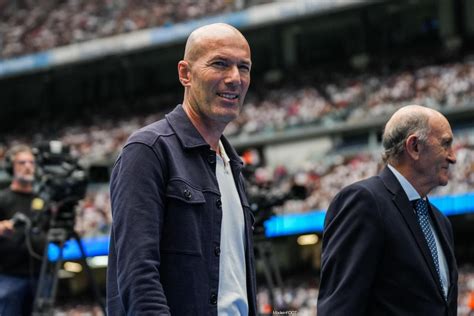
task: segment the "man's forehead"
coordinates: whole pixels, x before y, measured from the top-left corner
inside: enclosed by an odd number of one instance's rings
[[[205,49],[210,47],[217,48],[229,48],[231,49],[240,48],[251,51],[250,50],[249,46],[245,38],[239,36],[235,35],[211,37],[207,37],[203,38],[196,43],[196,45],[200,46]]]
[[[216,49],[210,50],[209,49],[205,55],[206,58],[210,60],[217,59],[228,59],[237,60],[240,62],[245,62],[249,63],[251,62],[250,53],[249,53],[244,49],[240,47],[236,47],[230,46],[232,47],[220,47]]]
[[[29,157],[34,158],[34,156],[31,152],[25,151],[20,151],[22,152],[18,152],[15,156],[16,160],[17,159],[20,157]]]
[[[246,39],[241,33],[234,29],[228,29],[224,27],[222,32],[211,33],[200,31],[189,37],[185,52],[185,59],[194,60],[204,56],[208,56],[210,52],[227,50],[230,52],[238,50],[242,50],[250,56],[250,48]]]
[[[453,137],[453,133],[449,124],[449,123],[446,122],[446,124],[441,124],[433,125],[431,128],[431,135],[443,141],[452,141]]]

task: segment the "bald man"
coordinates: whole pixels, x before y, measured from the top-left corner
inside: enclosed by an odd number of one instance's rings
[[[437,111],[416,105],[400,108],[386,124],[382,141],[384,148],[384,160],[387,165],[379,175],[350,185],[342,190],[331,203],[326,216],[323,240],[321,280],[318,302],[318,316],[397,315],[457,315],[457,270],[453,247],[453,236],[450,222],[435,206],[429,203],[427,196],[433,188],[448,184],[448,168],[457,161],[452,147],[453,135],[447,119]]]
[[[116,162],[111,177],[111,196],[113,219],[109,255],[107,289],[107,310],[110,315],[256,315],[256,290],[252,234],[253,219],[245,193],[241,170],[243,165],[237,153],[222,134],[227,124],[239,115],[250,83],[251,55],[247,41],[237,29],[227,24],[211,24],[193,31],[187,40],[184,57],[178,64],[179,79],[184,88],[184,101],[161,120],[143,128],[131,135]]]

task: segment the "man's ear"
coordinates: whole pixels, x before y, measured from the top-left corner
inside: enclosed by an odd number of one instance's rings
[[[191,76],[190,66],[188,62],[184,60],[182,60],[178,62],[178,72],[179,80],[184,87],[186,87],[190,86]]]
[[[405,144],[405,148],[407,155],[411,157],[412,159],[417,160],[419,159],[421,147],[420,149],[420,141],[417,135],[411,135],[406,139]]]

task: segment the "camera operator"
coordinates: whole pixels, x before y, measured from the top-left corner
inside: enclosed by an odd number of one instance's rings
[[[25,145],[16,145],[7,154],[7,158],[11,164],[10,171],[13,177],[10,186],[0,192],[0,252],[1,256],[0,263],[0,315],[5,316],[31,315],[34,296],[34,291],[42,261],[32,258],[31,247],[37,253],[41,253],[44,246],[45,238],[42,233],[34,234],[28,230],[35,215],[32,209],[32,203],[34,199],[33,186],[35,175],[35,157],[31,148]]]

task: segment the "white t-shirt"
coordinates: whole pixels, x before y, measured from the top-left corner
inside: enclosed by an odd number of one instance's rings
[[[222,211],[222,217],[220,251],[219,278],[218,303],[218,316],[248,315],[248,306],[246,276],[245,253],[245,221],[240,199],[233,177],[228,158],[225,152],[221,142],[219,142],[220,152],[222,156],[216,155],[216,174],[219,187],[221,193]]]

